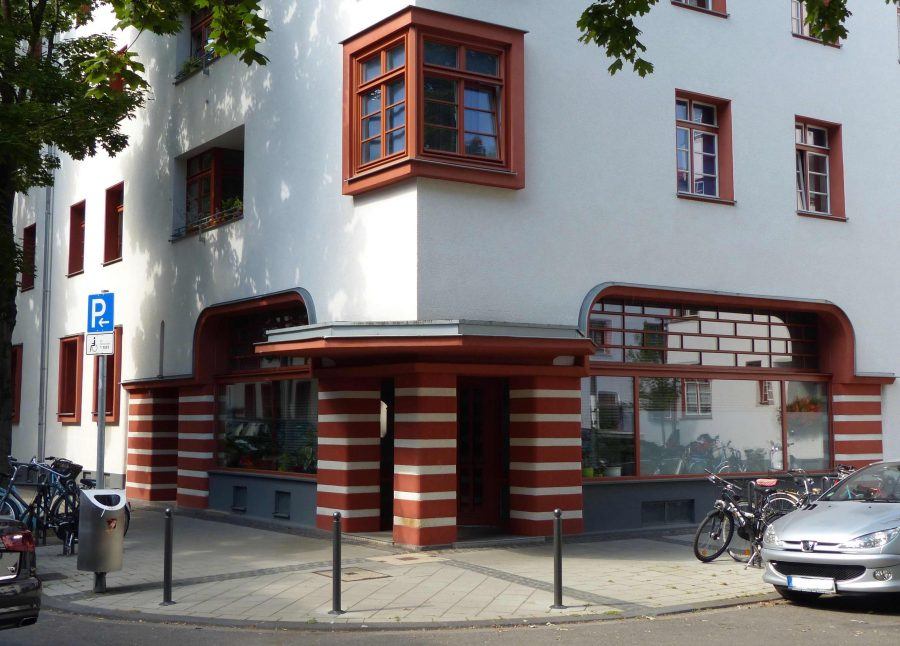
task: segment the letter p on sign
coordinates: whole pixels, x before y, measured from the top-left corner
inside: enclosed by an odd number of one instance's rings
[[[88,310],[87,333],[104,333],[113,332],[114,328],[114,293],[101,293],[88,296]]]

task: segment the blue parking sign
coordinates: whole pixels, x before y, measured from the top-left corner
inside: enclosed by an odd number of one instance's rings
[[[110,333],[114,331],[114,293],[101,293],[88,296],[88,310],[87,333]]]

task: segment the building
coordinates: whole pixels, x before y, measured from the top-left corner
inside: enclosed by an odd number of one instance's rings
[[[155,95],[129,127],[132,145],[116,159],[64,160],[52,191],[36,190],[17,203],[17,231],[36,258],[37,275],[19,296],[16,454],[65,455],[93,469],[96,365],[82,356],[86,295],[106,289],[116,293],[117,353],[108,376],[106,467],[131,497],[325,527],[339,510],[349,532],[391,531],[399,544],[450,544],[474,527],[524,535],[549,534],[554,508],[559,507],[567,533],[613,531],[697,521],[714,493],[701,476],[705,467],[745,474],[863,464],[900,453],[895,286],[890,263],[900,241],[894,222],[900,203],[900,73],[896,9],[883,3],[853,1],[849,39],[835,48],[803,35],[796,1],[720,0],[661,3],[639,23],[656,72],[643,79],[626,71],[611,77],[600,50],[577,42],[576,21],[588,0],[495,2],[468,0],[266,2],[271,33],[263,48],[271,62],[261,69],[204,54],[204,16],[187,16],[181,36],[138,39]]]

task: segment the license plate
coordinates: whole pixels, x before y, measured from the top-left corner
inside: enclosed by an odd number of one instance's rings
[[[834,579],[828,578],[793,576],[787,576],[788,589],[807,592],[826,593],[833,593],[836,591]]]

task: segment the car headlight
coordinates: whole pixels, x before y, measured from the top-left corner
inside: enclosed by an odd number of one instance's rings
[[[768,525],[764,533],[763,540],[764,547],[775,548],[783,548],[785,544],[777,535],[776,531],[773,525]]]
[[[900,532],[900,527],[879,531],[860,536],[839,545],[837,549],[850,550],[856,550],[875,549],[883,547],[896,538]]]

